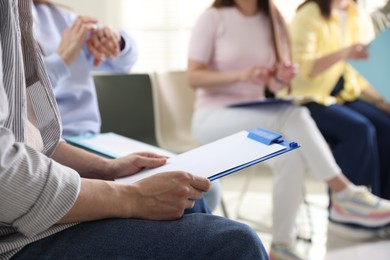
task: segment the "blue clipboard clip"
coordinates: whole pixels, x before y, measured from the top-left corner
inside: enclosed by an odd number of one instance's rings
[[[266,129],[260,128],[256,128],[254,129],[246,130],[248,133],[247,137],[258,142],[268,145],[279,144],[286,148],[270,154],[239,166],[233,168],[214,175],[209,177],[209,180],[213,181],[214,180],[222,177],[237,171],[267,160],[274,157],[282,154],[296,149],[300,147],[298,143],[290,141],[284,140],[281,134]]]
[[[255,140],[268,145],[275,143],[281,144],[285,142],[282,138],[282,135],[276,132],[261,128],[258,128],[254,129],[248,130],[248,138]],[[290,142],[289,145],[290,148],[297,148],[300,146],[295,142]]]

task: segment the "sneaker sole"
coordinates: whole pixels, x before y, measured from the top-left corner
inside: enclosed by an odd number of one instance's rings
[[[339,210],[332,208],[330,212],[331,219],[337,222],[345,224],[356,224],[363,227],[377,228],[381,228],[382,227],[390,224],[390,215],[385,218],[381,218],[377,219],[373,218],[358,216],[355,214],[339,214]]]
[[[378,230],[368,229],[349,226],[342,224],[337,223],[330,221],[328,225],[328,231],[334,235],[338,235],[336,236],[339,237],[347,239],[350,241],[363,241],[372,240],[376,238],[378,238]]]

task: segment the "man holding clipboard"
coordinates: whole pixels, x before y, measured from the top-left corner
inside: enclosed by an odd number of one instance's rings
[[[45,258],[50,259],[111,258],[134,259],[188,259],[192,258],[207,259],[268,259],[265,250],[256,233],[246,225],[223,218],[207,214],[193,214],[183,215],[184,209],[192,207],[195,200],[211,187],[207,179],[179,171],[155,175],[134,184],[125,184],[108,180],[118,177],[133,174],[145,167],[151,168],[161,166],[167,158],[150,153],[135,154],[116,159],[106,159],[70,145],[60,139],[61,130],[56,103],[37,45],[32,36],[31,0],[1,0],[0,5],[0,202],[0,259],[28,259]]]

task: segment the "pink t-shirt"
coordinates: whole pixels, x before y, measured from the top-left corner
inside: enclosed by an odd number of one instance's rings
[[[244,16],[236,7],[228,7],[224,8],[209,8],[201,15],[193,31],[190,43],[188,58],[192,60],[203,63],[208,64],[210,69],[218,71],[230,71],[246,69],[256,65],[273,65],[275,61],[269,20],[267,16],[262,13],[252,16]],[[197,89],[197,94],[196,107],[221,107],[234,103],[254,100],[259,99],[264,97],[264,86],[242,82],[238,82],[221,87],[213,88],[201,88]]]

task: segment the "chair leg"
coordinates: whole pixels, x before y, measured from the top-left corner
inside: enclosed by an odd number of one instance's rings
[[[249,218],[242,215],[240,212],[246,192],[247,192],[250,184],[253,177],[254,172],[249,172],[246,177],[242,188],[241,189],[238,199],[238,203],[236,211],[236,219],[240,219],[253,224],[253,228],[257,231],[261,232],[270,233],[272,232],[272,227],[266,224],[264,224],[260,222]]]
[[[236,216],[239,217],[240,215],[240,211],[241,207],[245,194],[248,189],[250,182],[252,178],[252,173],[249,172],[246,177],[245,180],[244,184],[241,190],[238,198],[238,202],[236,212]]]
[[[297,237],[298,240],[300,240],[304,241],[308,243],[312,243],[313,231],[314,230],[313,225],[313,221],[310,209],[310,205],[305,196],[304,200],[303,205],[306,210],[305,210],[307,217],[308,221],[309,233],[308,237],[304,237],[298,234]]]
[[[221,195],[221,202],[220,200],[221,207],[224,217],[229,218],[229,217],[226,207],[223,197]]]

